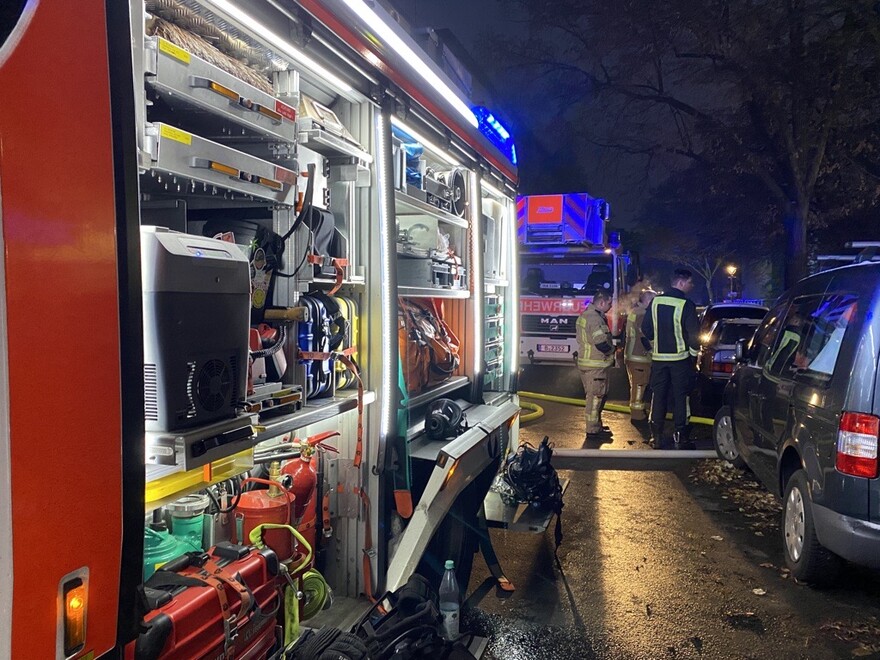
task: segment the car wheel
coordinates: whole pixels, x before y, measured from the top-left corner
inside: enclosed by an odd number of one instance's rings
[[[807,474],[803,469],[798,469],[787,482],[784,494],[782,521],[782,534],[786,563],[794,577],[801,581],[820,586],[826,586],[832,583],[836,577],[843,561],[820,544],[815,532]]]
[[[713,438],[715,447],[719,457],[731,463],[739,469],[745,469],[746,465],[741,457],[735,444],[732,420],[732,413],[729,406],[722,406],[718,411],[715,416],[713,428]]]

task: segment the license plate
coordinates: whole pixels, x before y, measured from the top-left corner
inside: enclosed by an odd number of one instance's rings
[[[537,347],[538,352],[561,353],[570,353],[570,346],[566,344],[562,345],[554,344],[538,344]]]

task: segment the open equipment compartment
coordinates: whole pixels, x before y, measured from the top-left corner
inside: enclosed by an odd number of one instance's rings
[[[2,548],[15,553],[15,580],[0,587],[14,614],[13,657],[50,657],[63,640],[65,609],[47,615],[45,605],[78,588],[88,595],[82,631],[89,643],[63,656],[123,654],[139,630],[136,587],[167,562],[219,548],[236,562],[246,558],[222,542],[250,543],[245,525],[262,496],[316,548],[313,560],[343,605],[364,605],[363,596],[395,588],[415,570],[430,572],[435,558],[465,549],[437,546],[446,529],[465,533],[450,512],[472,519],[507,445],[516,443],[518,420],[512,350],[498,351],[506,369],[497,391],[485,393],[486,348],[516,337],[509,289],[494,271],[514,272],[510,241],[486,245],[482,182],[491,180],[509,202],[517,183],[514,164],[478,131],[475,117],[452,84],[380,5],[353,0],[127,0],[83,0],[78,3],[31,3],[10,57],[0,62],[0,77],[23,101],[0,106],[0,127],[21,168],[4,169],[2,202],[9,309],[11,426],[9,458],[0,451],[0,465],[17,485],[7,512],[25,513],[18,497],[38,498],[45,475],[74,484],[93,499],[79,528],[47,512],[52,529],[38,529],[22,514]],[[402,376],[397,312],[408,302],[430,308],[456,338],[455,358],[441,377],[409,393]],[[43,373],[61,377],[73,370],[90,382],[87,399],[75,390],[46,401],[35,389],[20,356],[31,342],[21,301],[33,299],[25,284],[65,313],[64,331],[48,331],[70,358],[62,370],[42,355],[30,357]],[[208,263],[211,249],[246,255],[232,295],[249,300],[231,313],[211,295],[224,288],[226,275],[170,277],[172,266],[140,255],[142,224],[186,244],[192,272]],[[31,117],[59,116],[66,111],[33,80],[36,33],[82,55],[56,83],[58,96],[94,98],[94,108],[27,135]],[[160,424],[145,431],[149,408],[159,406],[165,379],[143,367],[156,363],[156,354],[185,370],[182,410],[199,395],[224,414],[188,417],[191,425]],[[440,397],[458,400],[467,410],[470,427],[436,440],[424,435],[426,409]],[[37,400],[47,429],[58,435],[58,460],[35,472],[41,458],[19,419],[32,420]],[[419,149],[416,183],[395,173],[395,123]],[[33,236],[49,236],[60,227],[57,252],[37,281],[29,270],[45,245],[35,250]],[[26,545],[51,533],[69,548],[61,559],[32,556]],[[291,513],[281,472],[296,471],[304,511]],[[230,349],[208,339],[232,333],[237,366],[212,364],[212,354]],[[203,656],[220,655],[234,627],[219,626]],[[265,592],[284,584],[278,574],[266,570],[255,587]],[[160,292],[184,294],[178,306],[143,301]],[[315,454],[296,439],[330,443],[339,453]],[[435,73],[440,87],[419,76],[415,58]],[[426,261],[404,275],[401,258]],[[161,270],[162,287],[152,292],[148,281]],[[69,147],[69,130],[90,139]],[[41,163],[28,152],[26,139],[39,146]],[[38,620],[24,621],[20,612],[42,611]],[[203,325],[177,337],[194,317]],[[212,365],[200,386],[200,361]],[[45,187],[44,169],[54,172],[53,186]],[[269,488],[245,480],[269,476]],[[497,306],[487,326],[487,306]]]

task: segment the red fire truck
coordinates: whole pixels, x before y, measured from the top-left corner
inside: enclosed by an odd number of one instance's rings
[[[476,521],[503,454],[518,436],[516,341],[515,158],[509,133],[479,119],[451,81],[380,3],[357,0],[9,0],[0,7],[0,278],[0,658],[122,658],[149,618],[160,658],[179,640],[160,625],[191,626],[195,610],[205,646],[174,657],[254,657],[281,644],[273,617],[232,621],[231,610],[247,602],[265,616],[285,588],[282,570],[249,545],[261,500],[315,543],[308,555],[336,594],[330,622],[338,626],[372,594],[399,587],[416,571],[432,577],[452,558],[465,585],[476,543],[463,529]],[[184,579],[209,581],[196,598],[145,601],[147,575],[178,570]],[[425,353],[405,311],[414,309],[442,335],[446,361]],[[433,403],[452,398],[470,422],[427,435]],[[288,472],[306,475],[311,518],[286,494],[299,486],[278,476],[289,460],[303,462]],[[172,560],[163,547],[183,547],[182,519],[192,531],[190,539],[204,571]],[[324,457],[296,441],[332,437]],[[222,609],[212,594],[221,581],[231,598]]]
[[[520,358],[531,363],[570,363],[577,355],[576,320],[598,288],[612,295],[613,306],[609,316],[612,333],[619,334],[626,311],[621,305],[622,297],[629,291],[630,279],[634,271],[630,255],[622,249],[619,233],[606,231],[611,209],[607,202],[584,193],[520,196],[517,201],[518,231],[520,247]]]

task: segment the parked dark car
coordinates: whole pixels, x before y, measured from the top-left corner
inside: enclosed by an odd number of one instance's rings
[[[877,376],[880,347],[880,264],[867,263],[826,271],[801,281],[772,307],[750,342],[741,341],[737,346],[738,365],[724,393],[724,404],[715,418],[715,446],[724,458],[749,467],[768,488],[783,498],[782,536],[787,565],[797,579],[818,584],[832,582],[841,559],[880,569],[880,484],[877,457],[880,417],[880,380]]]
[[[750,340],[760,324],[759,320],[748,318],[731,318],[716,321],[708,332],[701,337],[701,348],[697,360],[697,387],[699,400],[703,407],[710,408],[713,415],[720,404],[723,390],[732,375],[736,362],[735,351],[737,343],[741,340]]]
[[[768,307],[755,303],[751,303],[731,301],[732,302],[721,302],[708,305],[704,310],[700,316],[700,330],[702,337],[711,331],[713,324],[719,320],[736,318],[745,319],[752,319],[759,320],[763,319],[768,310]]]

